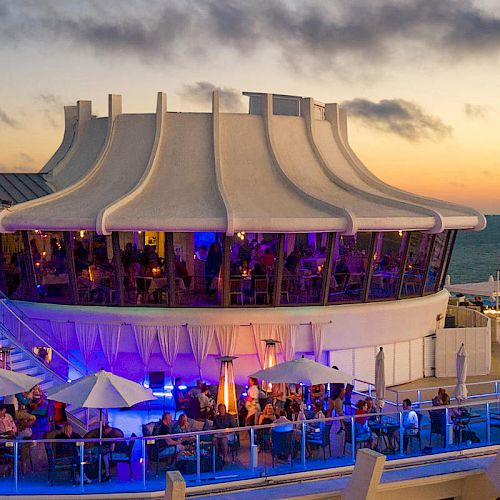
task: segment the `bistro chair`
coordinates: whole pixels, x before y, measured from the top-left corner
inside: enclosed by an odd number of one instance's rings
[[[430,424],[431,424],[430,433],[430,446],[432,444],[433,435],[435,435],[442,438],[442,445],[444,446],[445,442],[446,432],[446,415],[445,410],[441,409],[437,409],[435,410],[429,410]]]
[[[132,433],[131,438],[129,442],[121,441],[115,443],[115,447],[111,454],[110,459],[111,463],[117,463],[121,462],[124,463],[128,463],[129,467],[130,475],[130,479],[133,479],[132,462],[132,453],[135,442],[136,433]]]
[[[235,297],[236,303],[242,305],[243,303],[243,279],[238,277],[231,277],[230,280],[230,302],[232,305],[232,298]]]
[[[308,446],[316,448],[322,448],[323,452],[324,461],[326,461],[326,454],[325,449],[328,448],[329,450],[329,457],[331,457],[331,448],[330,439],[331,423],[320,423],[316,424],[311,428],[306,437],[306,442]]]
[[[269,286],[267,278],[256,278],[254,282],[254,304],[257,304],[257,299],[259,296],[263,297],[264,304],[269,304]]]
[[[286,461],[290,460],[290,464],[293,469],[293,431],[282,432],[278,432],[273,428],[271,432],[272,448],[272,467],[275,468],[275,461],[276,457],[286,457]]]
[[[45,442],[44,445],[48,463],[48,481],[51,486],[53,486],[54,479],[58,471],[69,471],[70,473],[72,482],[75,483],[77,459],[73,451],[67,453],[58,453],[57,446],[57,442]],[[56,435],[60,433],[59,429],[53,431],[49,431],[44,434],[43,439],[54,439]]]
[[[355,449],[360,448],[369,447],[371,440],[371,434],[364,434],[360,435],[356,433],[355,438]],[[352,423],[350,419],[345,419],[344,422],[345,438],[343,451],[345,455],[346,444],[348,443],[352,445]]]
[[[284,276],[282,279],[281,287],[281,291],[280,293],[281,297],[280,301],[282,304],[285,298],[288,305],[290,302],[290,298],[291,276]]]

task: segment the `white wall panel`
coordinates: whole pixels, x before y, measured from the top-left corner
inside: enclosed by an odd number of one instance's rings
[[[423,377],[423,339],[415,339],[410,342],[410,380],[418,379]]]
[[[342,371],[349,374],[354,374],[354,368],[353,349],[346,349],[340,350],[330,351],[329,362],[329,366],[336,366]]]
[[[410,342],[400,342],[395,344],[395,358],[397,362],[395,363],[394,380],[394,384],[400,384],[408,382],[410,379]]]

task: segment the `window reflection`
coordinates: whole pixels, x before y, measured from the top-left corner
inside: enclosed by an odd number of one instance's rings
[[[374,252],[372,262],[372,270],[369,294],[369,299],[372,300],[392,298],[396,298],[401,267],[404,260],[406,244],[407,234],[402,231],[393,231],[391,232],[377,233],[375,239]]]
[[[437,287],[441,269],[443,265],[444,257],[446,253],[446,247],[448,231],[437,234],[435,237],[429,268],[425,284],[424,293],[432,293]]]
[[[297,234],[286,234],[284,242],[284,265],[282,278],[280,304],[284,305],[292,303],[301,304],[321,304],[325,265],[327,255],[328,233],[299,233]]]
[[[348,302],[354,302],[363,300],[366,283],[366,274],[368,267],[368,260],[370,251],[371,233],[359,233],[353,236],[341,236],[337,235],[334,247],[334,254],[332,258],[332,271],[329,286],[329,303]]]
[[[2,247],[3,253],[7,295],[15,299],[31,298],[31,291],[27,289],[29,285],[26,278],[26,262],[21,231],[13,234],[2,234]]]
[[[229,292],[231,305],[272,305],[273,299],[278,243],[278,235],[274,233],[248,233],[241,231],[231,238],[230,261],[230,273]]]
[[[425,278],[427,259],[430,249],[430,245],[432,241],[432,235],[428,233],[412,232],[409,238],[409,245],[406,264],[401,291],[401,297],[417,296],[421,294]]]

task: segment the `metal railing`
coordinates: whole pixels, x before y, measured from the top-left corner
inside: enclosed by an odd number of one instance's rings
[[[429,409],[430,428],[425,414],[417,410],[419,424],[415,432],[409,431],[407,415],[408,411],[314,419],[261,425],[154,436],[122,438],[32,439],[0,439],[0,454],[5,462],[6,456],[12,461],[13,477],[0,479],[0,490],[6,493],[32,492],[34,484],[46,488],[46,478],[25,476],[22,480],[19,476],[19,467],[23,459],[22,446],[42,445],[56,451],[61,444],[73,445],[71,452],[73,468],[79,471],[80,492],[96,492],[95,484],[91,489],[87,489],[85,483],[86,468],[96,461],[96,457],[106,444],[115,446],[119,443],[132,443],[127,447],[132,463],[140,468],[141,482],[131,481],[128,488],[120,481],[120,491],[160,490],[165,488],[164,480],[147,471],[152,462],[160,459],[161,454],[154,455],[154,449],[158,452],[160,443],[170,440],[165,446],[172,446],[172,442],[183,443],[186,448],[175,448],[178,467],[182,459],[192,465],[191,470],[183,472],[187,482],[193,485],[226,482],[233,479],[239,480],[261,478],[297,472],[304,470],[317,472],[354,465],[357,448],[372,441],[376,449],[387,454],[388,459],[429,457],[429,453],[462,453],[464,449],[477,448],[489,453],[492,445],[500,446],[500,404],[498,399],[477,404],[471,403]],[[218,477],[217,446],[221,439],[231,437],[241,445],[237,463],[230,466]],[[336,457],[313,458],[312,447],[328,445],[337,438],[343,441],[343,455]],[[290,468],[274,464],[274,457],[281,454],[291,461]],[[432,437],[435,433],[442,442],[442,447],[428,451],[433,442]],[[275,449],[276,442],[286,443],[278,435],[287,435],[289,448]],[[264,440],[265,435],[270,440],[272,457],[265,453]],[[433,426],[434,416],[439,417],[444,428],[436,430]],[[110,491],[107,483],[99,486],[99,492]],[[187,444],[193,449],[191,455],[187,456]],[[360,421],[368,417],[368,427]],[[113,451],[109,457],[113,462]],[[426,437],[428,430],[431,437]]]
[[[357,395],[365,397],[368,396],[376,399],[376,388],[374,383],[365,381],[361,379],[355,378],[353,381],[354,388],[352,392]],[[399,408],[400,403],[399,394],[397,390],[390,388],[386,387],[385,392],[386,393],[385,404],[390,406],[394,406],[396,409]],[[386,397],[391,394],[393,397],[391,400]],[[366,386],[363,388],[359,386]]]

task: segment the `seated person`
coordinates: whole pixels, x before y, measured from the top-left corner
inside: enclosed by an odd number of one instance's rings
[[[419,430],[419,422],[417,413],[411,409],[413,403],[408,399],[403,399],[403,412],[404,444],[403,442],[405,452],[409,442],[409,436],[417,435]],[[394,432],[394,437],[397,441],[399,437],[399,429]]]
[[[196,386],[190,388],[187,394],[188,397],[197,397],[201,392],[201,390],[204,384],[202,380],[197,380],[196,382]]]
[[[181,377],[176,377],[174,383],[174,387],[172,390],[172,395],[173,395],[176,407],[176,410],[185,410],[189,408],[189,397],[185,395],[185,394],[180,388],[183,382]]]
[[[291,383],[293,384],[288,384],[286,397],[287,397],[286,403],[286,407],[288,408],[289,417],[293,418],[294,414],[296,416],[300,411],[300,407],[302,400],[302,389],[299,385]]]
[[[366,397],[365,400],[367,404],[367,414],[371,415],[368,419],[369,423],[377,419],[376,418],[373,414],[377,414],[377,410],[374,404],[373,398],[369,397]]]
[[[56,443],[55,450],[55,458],[59,459],[62,458],[67,457],[75,467],[76,474],[79,474],[79,469],[78,465],[79,459],[79,451],[76,442],[66,442],[64,443]],[[55,439],[79,439],[82,437],[73,431],[71,424],[65,422],[60,432],[56,434]],[[84,483],[90,485],[91,481],[84,472]],[[74,482],[79,482],[78,476],[76,477]]]
[[[178,421],[173,425],[171,433],[174,434],[190,433],[190,428],[187,416],[185,414],[181,414],[179,417]],[[193,441],[194,437],[186,439],[189,441]]]
[[[153,430],[153,435],[163,436],[164,435],[170,434],[174,424],[172,418],[171,412],[165,412]]]
[[[105,470],[105,474],[101,481],[108,481],[110,478],[110,464],[111,454],[114,450],[115,446],[115,443],[108,441],[102,443],[101,448],[101,454],[104,465]],[[102,438],[108,439],[111,438],[123,438],[124,436],[123,432],[119,429],[109,426],[109,424],[103,424],[102,431]],[[83,438],[99,438],[100,431],[99,427],[88,432]]]
[[[30,420],[33,424],[36,420],[36,416],[32,415],[28,413],[28,409],[33,402],[34,398],[33,393],[33,388],[30,391],[19,393],[15,395],[18,403],[18,410],[15,417],[17,421],[23,419]]]
[[[441,406],[443,403],[443,398],[446,393],[445,389],[441,388],[439,388],[437,394],[432,400],[432,405],[435,406]]]
[[[320,403],[317,403],[313,404],[314,415],[314,419],[322,419],[326,418],[324,412],[323,414],[322,406]]]
[[[286,389],[284,383],[273,383],[271,391],[271,399],[274,406],[280,409],[284,409],[286,401]]]
[[[276,413],[280,412],[279,413],[279,418],[278,418],[274,421],[273,432],[292,432],[294,428],[293,426],[293,422],[289,420],[286,416],[286,413],[282,410],[277,410]]]
[[[369,446],[372,450],[374,448],[376,439],[376,435],[371,431],[368,425],[367,404],[365,400],[359,400],[356,406],[357,408],[355,412],[355,431],[357,440],[365,441],[369,442]]]
[[[11,415],[6,412],[6,408],[4,404],[0,404],[0,438],[7,439],[14,438],[17,433],[17,427]]]
[[[213,429],[221,429],[236,428],[234,417],[228,413],[224,404],[219,404],[217,407],[218,413],[214,416],[213,423],[214,421]],[[229,438],[234,439],[234,434],[222,433],[224,434],[216,434],[213,439],[219,454],[224,464],[227,460],[228,452],[228,446]]]
[[[260,415],[258,420],[257,425],[265,425],[272,424],[276,419],[275,412],[273,407],[269,402],[264,408],[263,412]],[[256,434],[257,444],[264,447],[268,445],[270,441],[270,428],[264,429],[258,429]]]
[[[157,439],[159,454],[159,456],[165,456],[172,455],[173,460],[177,459],[184,449],[184,445],[180,444],[180,440],[169,437],[170,434],[176,433],[176,425],[173,421],[170,412],[165,412],[162,417],[158,426],[155,426],[154,435],[163,436],[167,436],[163,439]]]
[[[311,402],[314,403],[319,403],[322,405],[324,397],[325,397],[325,386],[324,384],[320,384],[318,385],[312,385],[311,388]]]
[[[215,403],[213,399],[210,394],[209,389],[207,385],[202,385],[201,393],[197,396],[200,406],[200,414],[201,418],[208,419],[212,419],[214,414],[214,407]]]

